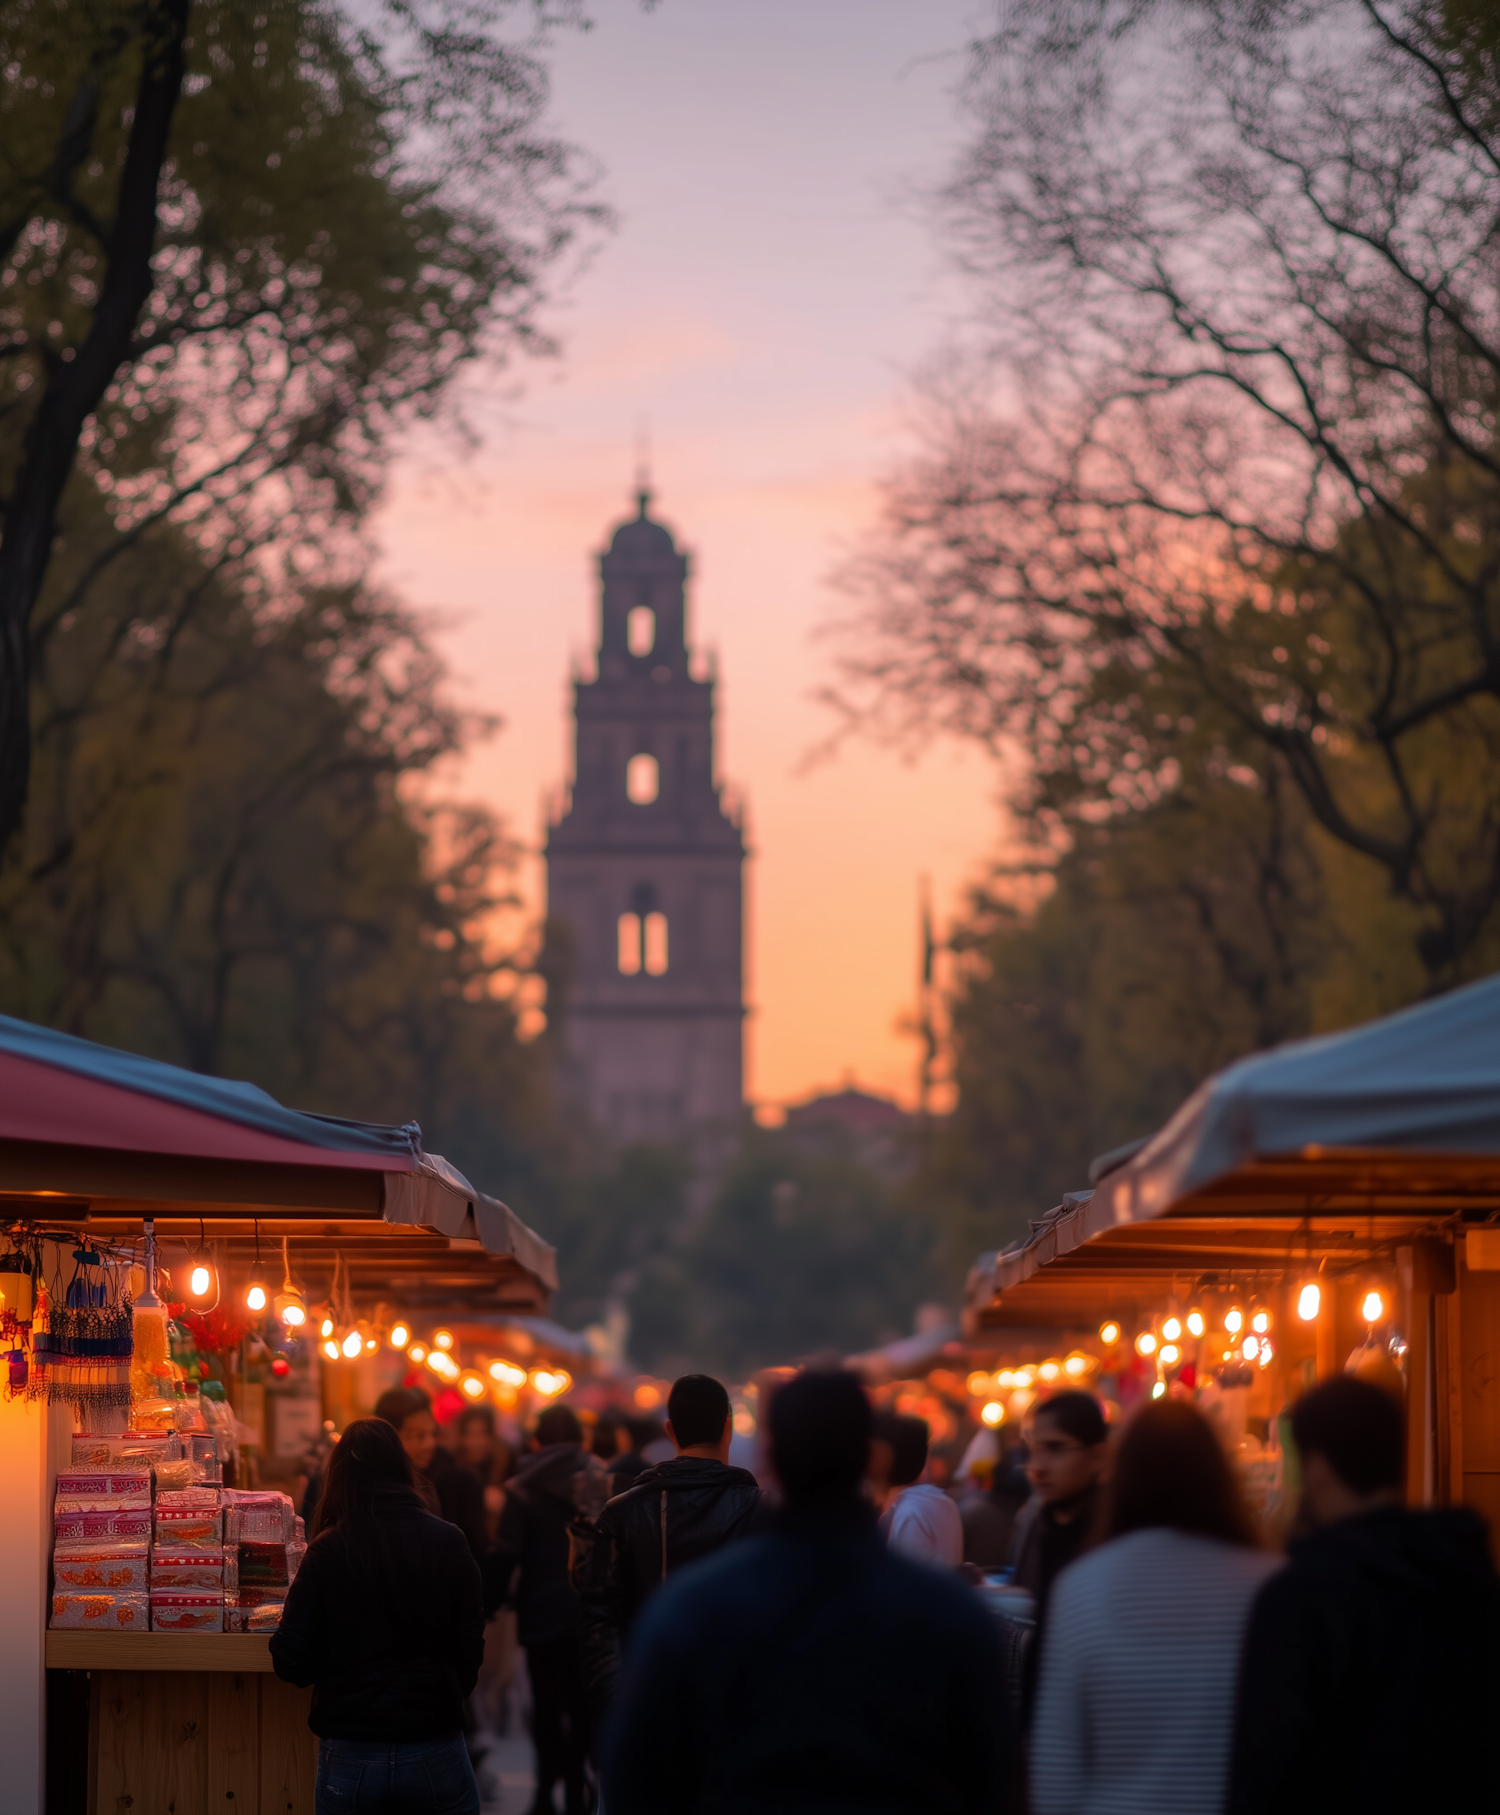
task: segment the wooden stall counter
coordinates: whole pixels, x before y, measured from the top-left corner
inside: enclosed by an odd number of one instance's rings
[[[272,1673],[267,1636],[254,1634],[47,1631],[45,1661],[49,1669],[90,1672],[88,1815],[186,1815],[222,1811],[227,1815],[313,1815],[317,1743],[306,1723],[312,1693],[283,1683]]]

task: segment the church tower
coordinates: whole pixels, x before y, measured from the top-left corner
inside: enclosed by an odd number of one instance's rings
[[[569,929],[572,967],[563,1025],[569,1081],[597,1126],[620,1141],[672,1140],[737,1119],[742,1107],[743,966],[742,959],[742,829],[722,805],[714,767],[714,680],[693,677],[686,631],[685,588],[689,565],[667,529],[649,517],[650,492],[640,491],[636,518],[619,526],[599,564],[602,586],[601,625],[595,678],[574,683],[576,742],[571,801],[547,831],[548,916]]]

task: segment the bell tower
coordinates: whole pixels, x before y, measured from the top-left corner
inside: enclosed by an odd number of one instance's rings
[[[667,529],[649,516],[651,493],[642,488],[636,517],[619,526],[600,561],[601,613],[595,677],[574,683],[575,757],[571,800],[547,831],[548,916],[569,929],[574,969],[562,1027],[569,1085],[597,1126],[620,1141],[673,1140],[735,1122],[742,1108],[743,963],[742,958],[742,827],[722,804],[714,763],[714,679],[693,676],[687,635],[685,590],[690,564]]]

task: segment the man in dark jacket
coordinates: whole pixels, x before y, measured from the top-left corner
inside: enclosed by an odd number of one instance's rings
[[[588,1799],[585,1771],[589,1734],[579,1643],[578,1600],[569,1572],[573,1536],[589,1530],[603,1508],[607,1489],[603,1463],[584,1449],[578,1416],[567,1406],[549,1406],[538,1419],[531,1451],[507,1484],[495,1549],[486,1563],[485,1613],[490,1617],[512,1589],[518,1619],[518,1639],[526,1654],[533,1701],[533,1736],[538,1763],[534,1810],[552,1811],[552,1791],[559,1777],[565,1782],[567,1815],[583,1815]]]
[[[669,1394],[667,1433],[678,1452],[675,1458],[644,1469],[633,1486],[609,1501],[602,1514],[584,1575],[581,1597],[583,1664],[591,1712],[597,1720],[611,1696],[618,1673],[621,1648],[648,1594],[674,1570],[708,1555],[749,1530],[761,1508],[761,1492],[753,1475],[726,1462],[733,1430],[729,1394],[718,1380],[696,1373],[679,1378]]]
[[[1252,1613],[1243,1663],[1230,1798],[1231,1815],[1383,1815],[1500,1808],[1500,1767],[1492,1738],[1495,1709],[1500,1706],[1500,1588],[1481,1519],[1464,1508],[1412,1511],[1401,1504],[1405,1454],[1401,1411],[1382,1389],[1342,1375],[1310,1391],[1294,1408],[1291,1422],[1302,1473],[1302,1521],[1311,1533],[1292,1545],[1289,1564],[1262,1587]]]
[[[1005,1683],[997,1627],[974,1592],[955,1579],[890,1553],[880,1540],[873,1510],[860,1494],[871,1434],[871,1409],[856,1379],[843,1372],[809,1372],[778,1389],[768,1411],[772,1462],[786,1501],[773,1526],[671,1576],[645,1607],[630,1641],[604,1741],[605,1802],[610,1815],[826,1815],[1003,1815],[1013,1807],[1006,1778]]]

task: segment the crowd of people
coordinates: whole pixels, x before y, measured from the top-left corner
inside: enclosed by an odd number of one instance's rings
[[[1007,1629],[963,1555],[978,1524],[932,1479],[922,1420],[877,1412],[851,1373],[808,1370],[777,1389],[762,1412],[762,1479],[730,1463],[731,1405],[720,1382],[692,1374],[671,1389],[663,1453],[643,1456],[612,1423],[585,1429],[566,1404],[542,1411],[522,1458],[504,1452],[485,1408],[468,1411],[443,1446],[424,1393],[400,1388],[345,1430],[311,1496],[313,1537],[271,1648],[278,1674],[314,1689],[311,1725],[321,1737],[317,1810],[478,1815],[480,1795],[464,1733],[497,1610],[512,1608],[531,1683],[537,1768],[535,1809],[613,1815],[737,1815],[763,1811],[968,1815],[1319,1815],[1500,1807],[1500,1771],[1486,1721],[1500,1694],[1500,1589],[1483,1520],[1463,1508],[1412,1510],[1402,1502],[1406,1452],[1401,1407],[1381,1388],[1345,1375],[1310,1389],[1290,1411],[1300,1503],[1285,1551],[1256,1527],[1216,1431],[1188,1400],[1150,1401],[1118,1428],[1088,1392],[1062,1391],[1033,1408],[1022,1461],[1029,1498],[1005,1512],[1013,1584],[1030,1596],[1031,1620]],[[998,1508],[1015,1488],[1013,1456],[991,1487]]]

